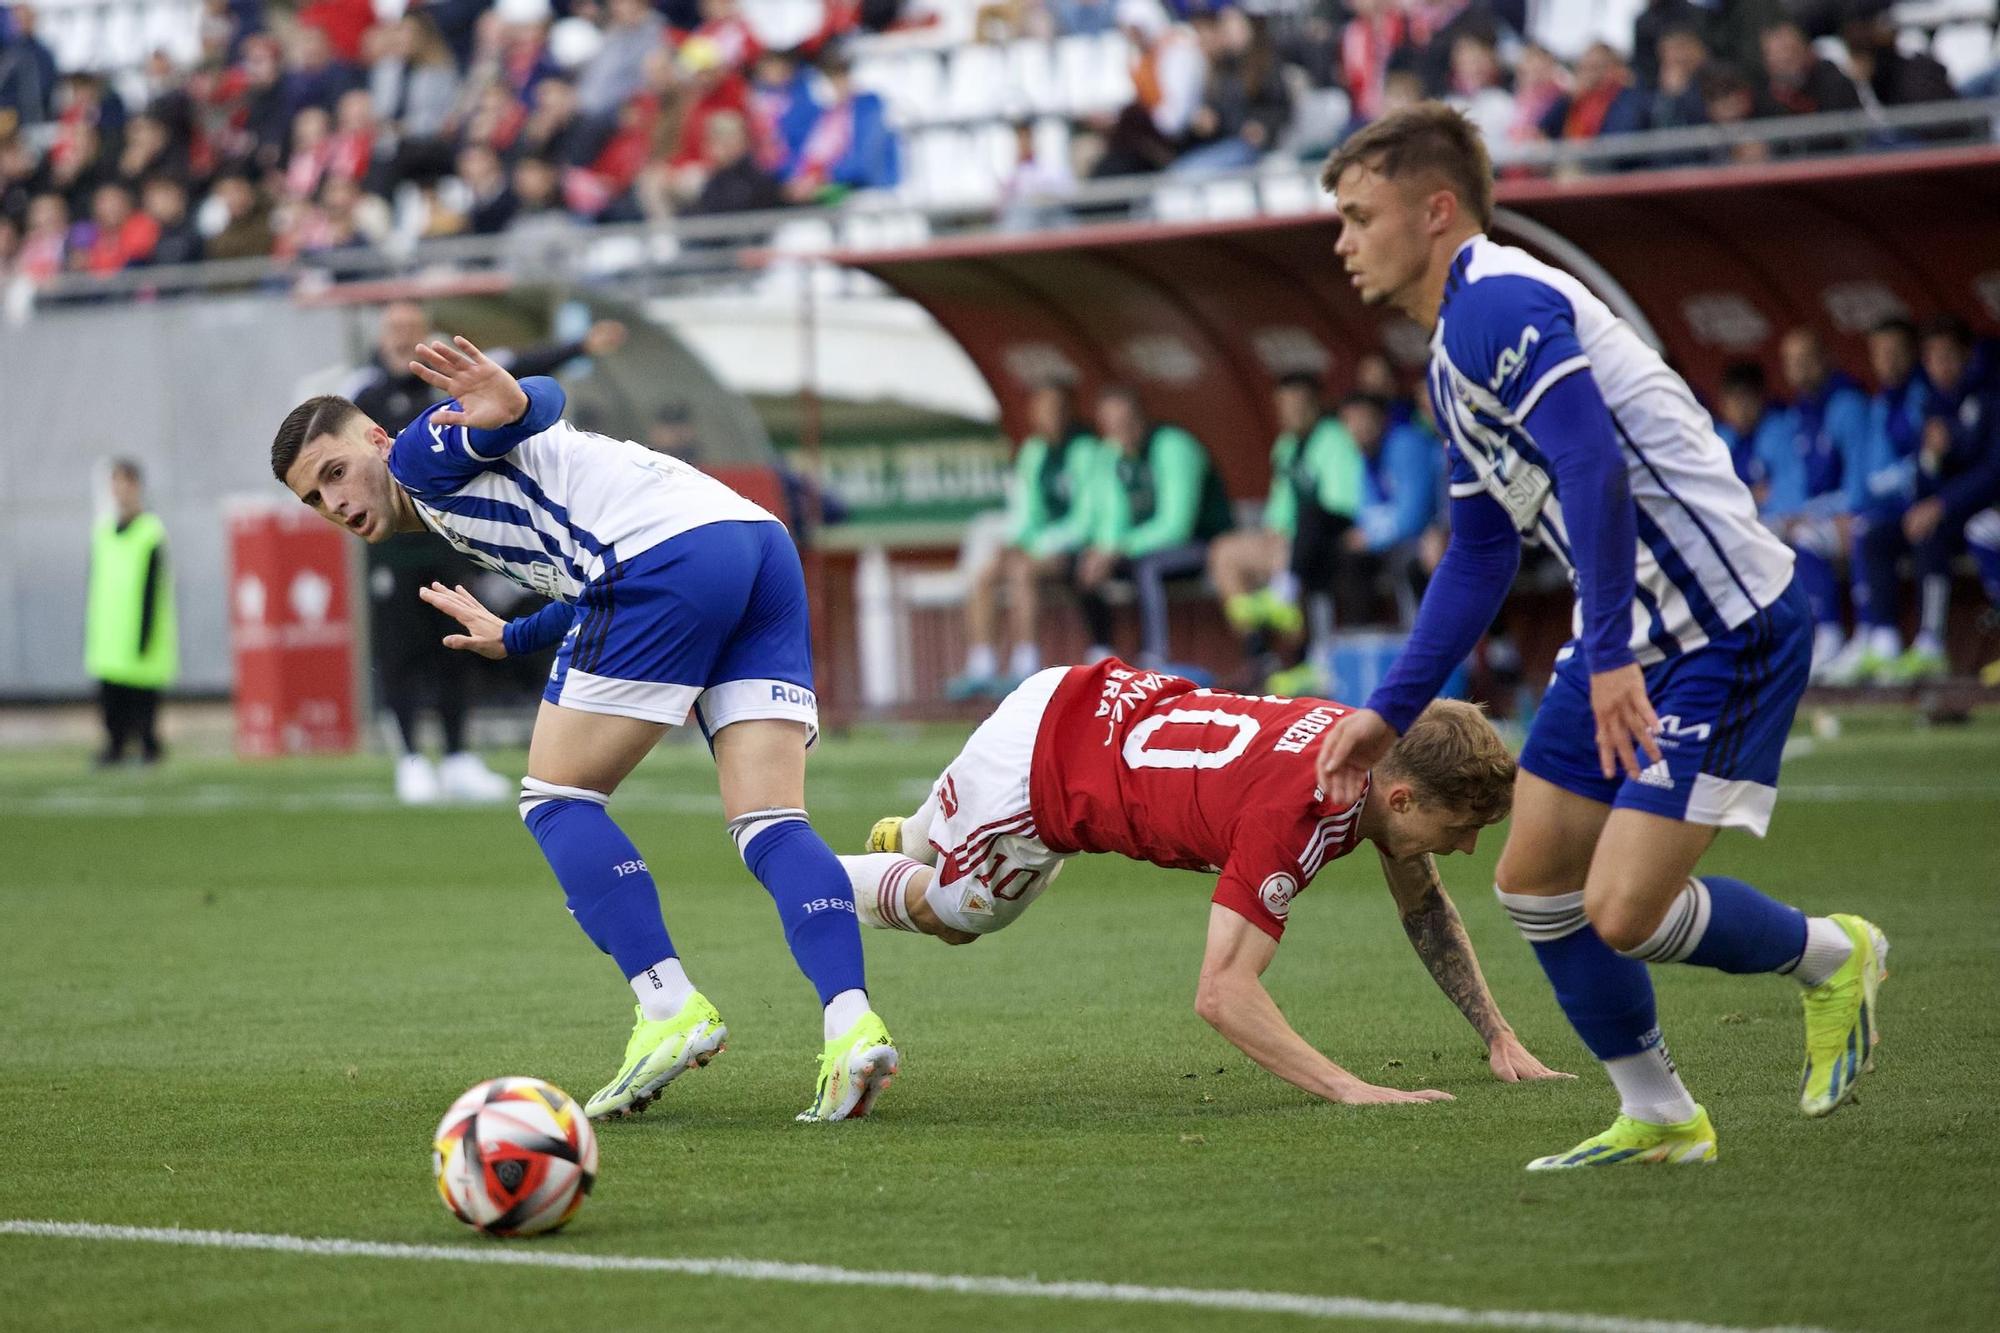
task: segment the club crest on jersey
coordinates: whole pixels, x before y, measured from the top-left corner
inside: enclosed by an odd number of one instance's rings
[[[1283,921],[1288,915],[1290,906],[1300,887],[1293,875],[1283,872],[1273,872],[1261,885],[1258,896],[1265,907],[1276,918]]]
[[[957,816],[959,808],[959,800],[953,778],[947,773],[939,790],[939,804],[947,819]]]

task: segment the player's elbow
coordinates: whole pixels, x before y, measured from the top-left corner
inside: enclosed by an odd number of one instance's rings
[[[1230,1011],[1232,987],[1223,973],[1204,972],[1198,984],[1194,1002],[1195,1012],[1203,1021],[1219,1030],[1223,1027],[1224,1017]]]

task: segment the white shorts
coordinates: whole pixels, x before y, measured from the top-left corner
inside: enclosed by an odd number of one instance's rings
[[[972,735],[938,781],[913,820],[937,853],[936,872],[925,902],[946,926],[971,934],[988,934],[1013,922],[1057,875],[1067,857],[1050,850],[1036,836],[1030,801],[1030,777],[1035,740],[1051,698],[1069,668],[1057,667],[1038,672],[1009,694]]]

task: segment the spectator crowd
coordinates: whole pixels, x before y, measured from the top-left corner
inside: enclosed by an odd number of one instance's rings
[[[782,207],[899,185],[902,150],[881,95],[854,84],[851,38],[935,16],[905,17],[903,0],[829,0],[819,31],[787,50],[768,49],[733,0],[421,0],[384,22],[372,0],[309,0],[294,7],[249,0],[205,0],[198,58],[185,66],[156,51],[122,91],[100,71],[59,69],[30,3],[0,11],[0,271],[40,284],[63,272],[109,273],[139,265],[268,255],[337,265],[339,252],[439,236],[512,232]],[[1119,111],[1079,117],[1060,155],[1041,149],[1030,124],[1020,126],[1017,168],[998,185],[1003,214],[1031,226],[1062,216],[1037,205],[1083,176],[1232,170],[1277,153],[1310,159],[1382,112],[1430,96],[1460,105],[1496,145],[1593,139],[1623,132],[1908,104],[1991,90],[1990,72],[1957,90],[1937,60],[1901,50],[1886,0],[1653,0],[1639,13],[1626,54],[1600,42],[1569,64],[1534,42],[1526,0],[1308,0],[1300,9],[1251,13],[1229,0],[990,0],[973,21],[977,41],[1125,33],[1133,100]],[[1761,158],[1768,146],[1749,139],[1670,161]],[[1814,39],[1837,36],[1840,62],[1818,55]]]
[[[878,96],[852,86],[844,38],[893,17],[894,5],[829,3],[822,29],[793,50],[765,50],[733,0],[499,0],[434,0],[378,22],[372,0],[311,0],[290,13],[252,0],[206,0],[198,60],[184,68],[156,51],[143,68],[144,96],[129,103],[101,72],[58,69],[29,4],[0,11],[0,270],[40,283],[64,272],[110,273],[139,265],[262,256],[336,263],[341,251],[433,237],[539,230],[830,201],[851,190],[890,188],[899,180],[898,148]]]

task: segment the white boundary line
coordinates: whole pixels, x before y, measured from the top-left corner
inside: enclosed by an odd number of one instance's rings
[[[91,1241],[131,1242],[325,1256],[449,1262],[588,1271],[668,1273],[764,1282],[881,1288],[963,1295],[1012,1297],[1075,1302],[1146,1305],[1452,1327],[1551,1330],[1561,1333],[1751,1333],[1711,1324],[1571,1313],[1474,1309],[1446,1305],[1261,1291],[1146,1286],[1131,1284],[869,1270],[735,1258],[684,1258],[579,1254],[500,1245],[430,1246],[243,1232],[121,1226],[19,1219],[0,1222],[0,1234]],[[1758,1333],[1819,1333],[1810,1329],[1769,1329]]]

